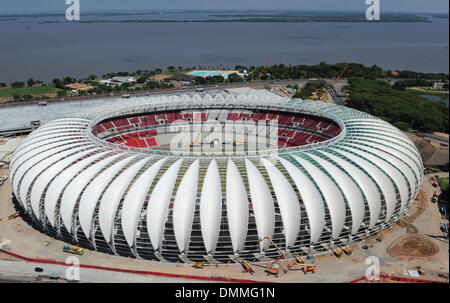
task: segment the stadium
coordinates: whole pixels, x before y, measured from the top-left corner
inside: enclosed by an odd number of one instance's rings
[[[387,122],[351,108],[307,100],[293,99],[281,104],[263,98],[215,94],[152,97],[144,103],[139,100],[111,109],[77,113],[49,122],[30,134],[14,153],[10,166],[10,178],[15,198],[37,228],[58,239],[97,251],[131,257],[172,262],[185,262],[211,260],[227,263],[243,258],[249,260],[262,260],[279,257],[277,246],[293,254],[305,255],[318,254],[360,241],[389,227],[405,214],[417,196],[423,177],[423,161],[414,144],[401,132]]]

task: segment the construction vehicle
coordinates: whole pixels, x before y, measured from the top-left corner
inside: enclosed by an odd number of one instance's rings
[[[304,264],[306,263],[304,259],[295,251],[293,251],[293,254],[295,258],[297,263],[300,264]]]
[[[319,100],[325,102],[330,94],[335,94],[335,86],[340,79],[341,79],[345,72],[347,70],[351,63],[347,63],[341,72],[338,76],[328,88],[325,93],[321,96]]]
[[[430,200],[434,203],[436,203],[438,201],[437,197],[434,197]]]
[[[333,253],[336,257],[340,259],[341,258],[343,254],[342,250],[341,250],[336,246],[333,247],[335,248],[332,248]]]
[[[248,262],[243,259],[242,260],[241,258],[240,263],[243,268],[243,273],[250,273],[252,276],[255,272],[252,267]]]
[[[8,220],[11,220],[16,218],[20,215],[20,211],[16,212],[8,216]]]
[[[198,269],[203,269],[206,262],[194,262],[192,265],[193,268]]]
[[[56,280],[58,280],[60,278],[59,274],[54,273],[50,273],[49,275],[49,279]]]
[[[280,255],[282,258],[286,258],[286,252],[285,252],[282,250],[281,249],[276,243],[271,240],[273,239],[269,239],[271,238],[267,236],[265,237],[261,239],[260,238],[258,242],[261,242],[266,239],[270,241],[272,245],[274,245],[275,248],[279,251]]]
[[[448,223],[446,224],[444,223],[441,227],[441,230],[442,232],[447,234],[447,236],[449,231],[449,227]]]
[[[84,254],[84,250],[83,249],[78,247],[79,246],[71,247],[68,245],[64,245],[63,248],[63,252],[71,253],[73,254],[82,255]]]
[[[352,251],[349,247],[345,246],[341,247],[342,251],[347,255],[352,255]]]
[[[198,269],[202,269],[207,266],[211,266],[215,265],[216,267],[219,265],[215,264],[214,264],[210,262],[202,261],[204,262],[196,262],[192,263],[192,267]]]
[[[2,186],[7,179],[7,176],[4,176],[0,177],[0,186]]]
[[[282,257],[279,257],[268,266],[265,271],[267,274],[267,276],[272,275],[276,276],[274,277],[278,277],[278,275],[280,270],[278,264]]]
[[[421,276],[425,274],[423,270],[419,264],[418,266],[416,266],[417,271]]]
[[[297,264],[298,268],[299,267],[301,268],[291,269],[289,270],[296,271],[303,271],[306,275],[306,273],[310,272],[314,273],[317,268],[318,267],[314,264],[309,264],[304,263],[300,264]]]
[[[449,217],[448,213],[447,212],[447,208],[444,206],[442,206],[441,209],[441,213],[442,217],[448,219]]]
[[[307,274],[309,272],[315,273],[315,270],[318,268],[314,265],[309,265],[311,266],[304,266],[302,269],[302,271],[305,273],[303,274]]]
[[[266,267],[265,271],[269,277],[269,275],[273,275],[276,277],[278,277],[279,271],[280,271],[278,263],[285,257],[282,255],[281,255],[268,266]]]
[[[267,276],[274,275],[272,276],[278,277],[279,271],[281,271],[277,268],[270,268],[272,269],[267,268],[265,271],[267,274]]]

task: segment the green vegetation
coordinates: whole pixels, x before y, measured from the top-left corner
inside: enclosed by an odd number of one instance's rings
[[[432,86],[432,82],[427,80],[421,79],[413,79],[409,80],[400,80],[396,82],[395,83],[393,86],[394,89],[400,90],[404,90],[408,87],[430,87]]]
[[[440,102],[431,101],[414,93],[394,89],[387,83],[383,81],[363,79],[361,78],[349,78],[350,100],[347,106],[360,110],[381,118],[391,123],[402,122],[407,124],[421,131],[439,131],[448,133],[449,129],[449,109],[444,103]]]
[[[449,163],[445,164],[447,165],[441,166],[434,166],[430,168],[426,168],[424,173],[427,174],[433,174],[445,172],[449,172]]]
[[[16,88],[4,89],[0,90],[0,98],[11,97],[16,96],[37,95],[41,95],[53,93],[57,93],[55,92],[58,90],[51,86],[41,86],[37,87],[30,87]]]
[[[313,96],[313,93],[320,93],[318,94],[325,92],[328,86],[328,82],[321,80],[317,81],[310,81],[299,91],[292,97],[296,98],[309,99]]]
[[[449,187],[449,178],[447,177],[445,178],[439,178],[438,180],[442,191],[444,191],[448,189]]]
[[[195,77],[192,81],[194,85],[212,85],[216,84],[223,83],[225,82],[225,78],[223,76],[219,75],[215,75],[213,76],[202,77],[200,76]]]
[[[24,87],[25,83],[24,85],[24,82],[18,81],[14,82],[13,82],[10,84],[11,88],[20,88]]]
[[[401,121],[397,121],[393,123],[394,126],[403,131],[408,131],[410,129],[410,125],[408,123]]]
[[[342,77],[349,79],[349,86],[342,91],[349,92],[347,106],[363,111],[392,123],[401,130],[407,130],[411,128],[422,131],[437,131],[449,133],[449,123],[448,119],[449,109],[443,102],[431,101],[421,96],[421,93],[432,94],[436,90],[411,90],[410,86],[430,87],[433,80],[448,83],[449,78],[448,74],[420,73],[406,70],[393,73],[389,70],[385,70],[375,65],[369,67],[356,63],[351,63],[346,70]],[[36,99],[30,95],[54,93],[60,98],[70,95],[72,91],[65,86],[71,83],[83,83],[94,87],[87,91],[79,91],[78,95],[84,96],[171,88],[175,87],[171,79],[156,80],[155,75],[174,75],[185,74],[193,69],[206,70],[231,70],[226,67],[201,66],[189,68],[171,65],[164,72],[160,67],[153,70],[138,70],[134,72],[116,72],[103,74],[101,79],[107,79],[119,76],[128,76],[137,78],[137,83],[114,86],[103,85],[99,83],[99,78],[93,74],[84,79],[76,79],[68,76],[61,79],[53,79],[51,86],[31,87],[26,87],[24,82],[15,82],[10,84],[11,88],[7,89],[5,84],[0,83],[0,97],[9,97],[14,96],[16,101]],[[246,71],[247,75],[242,77],[235,73],[230,74],[227,79],[222,76],[196,77],[191,81],[191,85],[216,85],[237,82],[269,81],[311,79],[300,91],[298,85],[288,87],[298,90],[295,96],[304,99],[310,98],[315,94],[318,98],[328,87],[328,83],[320,79],[326,78],[335,79],[345,67],[347,63],[328,64],[324,62],[314,65],[289,65],[281,64],[269,66],[252,66],[236,65],[234,69],[241,72]],[[43,83],[31,78],[27,82],[28,86]],[[393,78],[398,80],[393,86],[389,82]]]
[[[424,87],[419,88],[415,87],[416,88],[406,88],[405,90],[409,92],[415,93],[420,95],[422,94],[431,95],[435,96],[440,97],[443,99],[448,98],[449,94],[449,92],[448,90],[444,91],[440,90],[435,90],[428,88],[422,88]]]

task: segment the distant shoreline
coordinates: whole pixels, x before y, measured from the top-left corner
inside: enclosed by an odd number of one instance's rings
[[[223,19],[221,20],[217,19],[195,20],[93,20],[67,21],[49,21],[39,22],[39,24],[69,23],[243,23],[247,22],[256,23],[313,23],[317,22],[340,23],[352,22],[353,23],[393,23],[397,22],[406,23],[422,23],[433,22],[426,18],[418,17],[409,19],[405,18],[384,18],[378,21],[369,21],[364,18],[313,18],[306,19],[284,18],[254,18],[232,19]]]

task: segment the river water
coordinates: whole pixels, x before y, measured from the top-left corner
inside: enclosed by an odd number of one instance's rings
[[[310,23],[264,22],[255,23],[251,22],[127,23],[45,23],[45,21],[65,21],[61,16],[22,16],[8,18],[4,16],[0,18],[0,82],[24,81],[31,77],[46,81],[67,76],[81,78],[93,73],[100,75],[109,72],[130,71],[160,67],[164,69],[170,65],[188,67],[204,66],[208,68],[225,66],[232,67],[238,64],[247,65],[263,65],[268,61],[272,64],[316,64],[323,60],[329,63],[344,62],[354,62],[370,65],[376,64],[386,69],[405,69],[426,72],[448,72],[449,60],[448,40],[449,30],[448,19],[435,19],[426,23],[388,23],[314,22]],[[157,14],[151,18],[183,20],[210,19],[206,13],[189,14],[181,12],[172,15]],[[111,16],[109,20],[142,19],[143,16]],[[90,15],[83,18],[91,20],[104,20],[104,16]]]

